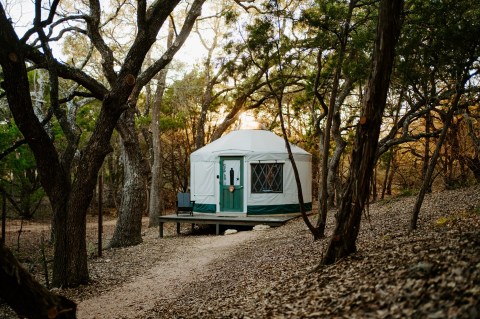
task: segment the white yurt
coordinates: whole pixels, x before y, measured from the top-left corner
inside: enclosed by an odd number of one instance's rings
[[[194,213],[210,213],[223,216],[238,215],[270,215],[299,213],[299,204],[296,184],[293,170],[283,138],[269,131],[248,129],[234,131],[192,153],[190,157],[191,167],[191,177],[190,181],[191,199],[195,201]],[[311,172],[312,158],[311,154],[300,148],[291,144],[292,151],[300,176],[304,201],[307,211],[311,210],[312,196],[312,183]]]

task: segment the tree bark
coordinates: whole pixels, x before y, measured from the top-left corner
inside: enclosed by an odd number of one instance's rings
[[[425,140],[424,155],[422,169],[422,180],[425,180],[429,166],[430,158],[430,137],[427,136]],[[430,128],[432,124],[431,114],[427,113],[425,116],[425,133],[428,134],[430,133]],[[426,190],[429,194],[431,191],[431,185],[429,185]]]
[[[430,160],[426,174],[423,180],[422,186],[418,195],[413,209],[411,218],[410,223],[410,231],[417,229],[417,223],[420,210],[423,203],[424,198],[430,186],[431,180],[440,152],[442,146],[449,128],[451,124],[454,113],[457,108],[460,99],[461,93],[457,93],[454,98],[452,105],[445,118],[444,126],[437,142],[435,150]]]
[[[149,227],[154,227],[159,225],[159,217],[163,212],[162,184],[163,166],[161,139],[160,116],[160,110],[166,83],[167,69],[164,69],[159,73],[156,91],[152,108],[152,122],[151,126],[152,134],[153,162],[151,170],[152,179],[151,177],[149,204]]]
[[[168,67],[166,67],[157,75],[157,84],[152,107],[152,120],[151,124],[152,138],[152,146],[153,162],[151,168],[151,177],[149,201],[149,223],[148,227],[155,227],[159,225],[159,215],[162,215],[164,210],[162,189],[163,185],[163,164],[161,139],[160,112],[166,85],[166,79],[168,71]],[[173,44],[174,30],[172,20],[169,21],[169,31],[167,39],[167,47],[169,47]]]
[[[349,9],[347,17],[344,24],[340,38],[340,47],[338,59],[333,78],[332,91],[331,93],[324,133],[323,151],[321,165],[321,171],[322,175],[321,180],[321,195],[319,203],[321,211],[318,221],[317,226],[319,234],[323,237],[325,229],[328,209],[329,187],[328,182],[329,168],[328,166],[329,160],[330,140],[332,124],[336,110],[340,108],[337,102],[337,98],[340,82],[340,78],[342,71],[344,58],[345,56],[350,25],[355,2],[352,0],[349,4]],[[332,185],[334,186],[334,178],[332,175],[333,181]],[[333,164],[338,164],[338,162]]]
[[[390,176],[389,174],[392,163],[394,163],[395,152],[393,148],[394,147],[392,147],[389,152],[387,161],[387,165],[386,167],[384,180],[382,186],[382,190],[381,197],[382,201],[388,188],[390,191],[387,192],[388,195],[391,195],[391,184],[393,180],[394,171]],[[402,89],[399,95],[399,98],[394,117],[393,125],[394,127],[398,123],[399,115],[404,94],[404,90]],[[386,186],[389,185],[389,187]],[[388,177],[391,176],[390,178]]]
[[[34,155],[42,185],[50,200],[54,216],[55,246],[52,282],[54,286],[74,286],[88,282],[87,253],[86,248],[85,229],[86,214],[93,195],[98,173],[106,156],[111,150],[110,139],[117,122],[127,105],[131,103],[130,97],[134,88],[141,88],[145,84],[159,71],[168,64],[186,39],[196,18],[200,15],[202,6],[205,0],[195,0],[190,8],[181,31],[175,42],[156,63],[139,75],[147,53],[156,40],[158,32],[168,17],[180,1],[159,0],[152,3],[147,11],[145,6],[138,6],[137,21],[138,31],[119,71],[115,72],[113,52],[104,41],[100,32],[101,9],[99,1],[89,1],[89,15],[85,19],[88,37],[101,55],[104,75],[109,83],[109,90],[101,83],[80,70],[58,61],[19,40],[1,4],[0,12],[0,62],[3,72],[3,85],[13,117]],[[48,67],[50,71],[64,78],[73,80],[91,92],[92,96],[103,102],[92,133],[81,153],[77,166],[73,168],[58,152],[54,144],[34,113],[30,93],[28,77],[25,63],[26,58],[41,67]],[[50,13],[53,18],[58,1],[54,1]],[[52,21],[47,22],[40,27],[47,27]],[[30,32],[37,32],[38,26]]]
[[[76,318],[76,304],[72,301],[62,296],[52,293],[47,289],[36,281],[18,262],[11,252],[2,244],[0,244],[0,298],[6,301],[9,306],[16,312],[19,317],[33,319],[45,319],[54,318],[63,319]]]
[[[353,87],[353,82],[351,78],[346,78],[339,96],[335,105],[335,113],[333,117],[331,130],[333,138],[335,142],[335,150],[329,162],[328,168],[327,187],[328,198],[327,203],[329,209],[337,206],[335,193],[337,192],[341,192],[341,188],[335,187],[342,184],[338,182],[339,176],[339,168],[341,157],[347,145],[346,141],[342,138],[340,129],[341,121],[341,107],[349,94]]]
[[[356,241],[360,227],[361,216],[365,202],[369,194],[369,186],[375,161],[381,122],[386,101],[395,54],[395,46],[399,36],[401,23],[400,17],[403,6],[403,0],[381,0],[379,10],[379,18],[372,67],[363,104],[361,117],[356,130],[356,137],[352,152],[352,157],[349,176],[338,213],[335,229],[321,263],[326,264],[331,264],[356,251]]]
[[[122,193],[117,222],[113,236],[109,247],[124,247],[136,245],[142,242],[141,229],[142,221],[142,217],[146,210],[147,204],[147,191],[148,165],[140,147],[137,132],[135,128],[134,108],[129,108],[123,115],[117,125],[117,129],[121,136],[123,148],[124,168],[124,175]]]
[[[383,179],[382,187],[381,200],[383,200],[386,192],[387,186],[387,182],[389,178],[390,169],[392,161],[392,157],[394,156],[394,152],[393,148],[389,150],[388,157],[386,165],[384,180]]]

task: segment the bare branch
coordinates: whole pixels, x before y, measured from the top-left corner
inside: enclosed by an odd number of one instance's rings
[[[76,97],[94,97],[91,92],[73,91],[67,96],[61,99],[59,99],[59,103],[62,104],[66,103],[72,100]]]
[[[172,60],[174,56],[178,51],[186,40],[192,29],[195,21],[197,17],[201,14],[201,8],[205,0],[195,0],[185,20],[181,30],[178,36],[173,43],[159,59],[138,76],[136,86],[134,90],[133,95],[138,95],[142,87],[149,81]]]
[[[256,1],[254,0],[234,0],[235,2],[247,12],[249,12],[250,9],[254,10],[261,14],[262,14],[266,13],[256,6],[254,5],[246,5],[243,3],[253,3]]]
[[[101,29],[117,17],[120,11],[125,4],[126,4],[127,0],[123,0],[123,2],[119,4],[116,8],[115,13],[106,19],[105,22],[100,25],[100,29]]]
[[[100,53],[102,57],[102,65],[103,71],[108,81],[111,85],[117,80],[117,76],[114,70],[114,61],[113,52],[110,47],[106,44],[101,35],[100,31],[101,9],[99,0],[90,0],[90,16],[86,19],[87,23],[87,29],[88,35],[97,49]]]
[[[97,99],[102,100],[108,92],[106,88],[99,82],[90,76],[78,69],[68,65],[62,63],[56,60],[50,62],[52,62],[55,66],[59,75],[63,78],[72,80],[78,83],[90,91]],[[46,68],[47,63],[47,59],[45,55],[31,46],[29,45],[24,45],[23,49],[24,49],[26,58],[42,68]]]
[[[146,9],[147,7],[146,0],[138,0],[137,3],[137,24],[139,32],[141,32],[145,29],[146,17]]]
[[[25,43],[31,35],[38,31],[38,28],[43,28],[52,23],[60,0],[54,0],[51,5],[48,18],[46,20],[42,21],[41,20],[41,3],[35,2],[35,17],[36,23],[34,23],[34,27],[28,30],[25,34],[20,41],[23,43]]]

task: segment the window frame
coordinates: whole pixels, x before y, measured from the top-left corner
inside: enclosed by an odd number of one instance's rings
[[[285,162],[272,161],[264,162],[258,161],[260,162],[250,162],[250,169],[251,170],[250,177],[250,185],[252,194],[280,194],[284,193],[284,172]],[[261,189],[259,187],[255,187],[258,181],[258,179],[263,177],[266,182],[266,178],[267,168],[268,166],[277,167],[277,171],[275,172],[271,182],[267,184],[265,182],[259,185]],[[256,168],[256,166],[262,166],[260,173]],[[280,177],[281,181],[274,181]],[[264,186],[270,186],[268,189]],[[271,186],[277,186],[275,189]],[[263,175],[257,175],[261,173]]]

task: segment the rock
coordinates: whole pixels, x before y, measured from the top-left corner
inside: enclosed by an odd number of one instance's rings
[[[229,235],[234,234],[238,232],[236,229],[227,229],[224,233],[224,235]]]
[[[433,263],[421,261],[415,265],[411,267],[410,267],[409,271],[411,276],[416,278],[423,277],[427,277],[431,274],[434,267]]]
[[[270,229],[270,226],[266,225],[265,225],[259,224],[261,225],[257,225],[253,227],[253,230],[256,231],[262,231]]]

